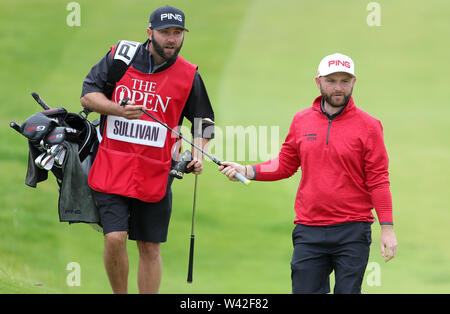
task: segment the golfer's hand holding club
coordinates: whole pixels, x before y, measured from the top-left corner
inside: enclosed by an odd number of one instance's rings
[[[232,181],[240,181],[236,178],[236,174],[239,173],[245,177],[247,179],[253,179],[254,177],[254,171],[252,166],[248,165],[242,165],[237,163],[225,161],[223,161],[221,166],[218,167],[218,170],[222,172],[224,174]]]

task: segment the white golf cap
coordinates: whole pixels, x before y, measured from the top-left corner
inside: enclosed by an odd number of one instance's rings
[[[344,72],[356,77],[354,69],[354,64],[353,60],[349,57],[345,55],[338,53],[334,53],[336,54],[329,55],[323,58],[319,64],[317,77],[326,76],[333,73],[340,72]]]

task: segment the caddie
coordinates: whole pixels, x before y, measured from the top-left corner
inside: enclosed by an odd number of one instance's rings
[[[162,264],[160,253],[160,243],[166,242],[172,204],[172,199],[170,171],[174,146],[177,140],[167,129],[141,112],[145,110],[174,130],[181,126],[184,117],[192,122],[194,141],[203,148],[213,136],[211,125],[214,120],[214,113],[205,86],[196,66],[178,55],[187,32],[184,12],[168,5],[151,12],[147,33],[148,38],[144,43],[122,40],[94,65],[84,80],[81,98],[81,103],[86,109],[102,114],[102,139],[93,165],[89,174],[89,185],[95,192],[105,239],[104,264],[112,289],[114,293],[127,293],[127,282],[129,267],[126,246],[127,236],[132,240],[136,240],[139,252],[138,287],[140,293],[157,293],[160,285]],[[187,166],[195,174],[200,174],[203,168],[201,155],[193,151],[193,159]],[[193,125],[196,118],[211,121],[200,131]],[[118,105],[126,96],[130,99],[125,106]]]

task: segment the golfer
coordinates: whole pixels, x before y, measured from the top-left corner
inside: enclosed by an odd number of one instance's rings
[[[329,275],[334,269],[335,275],[334,293],[360,293],[364,274],[368,260],[371,241],[371,224],[375,221],[371,211],[374,207],[381,227],[380,248],[386,262],[392,259],[396,254],[397,242],[393,229],[392,203],[388,169],[388,157],[384,142],[381,122],[355,106],[352,94],[356,79],[353,61],[347,56],[337,53],[325,57],[320,63],[315,81],[322,94],[314,100],[312,106],[299,112],[294,116],[286,139],[277,157],[264,163],[244,166],[236,163],[224,162],[225,168],[220,165],[219,170],[235,181],[234,175],[237,171],[250,179],[262,181],[274,181],[290,177],[301,167],[302,175],[295,202],[295,227],[292,235],[294,247],[291,264],[292,293],[326,293],[330,292]]]
[[[129,55],[133,45],[114,47],[91,69],[83,83],[81,102],[85,108],[99,113],[104,117],[103,136],[94,162],[89,174],[88,183],[95,193],[105,238],[104,263],[113,293],[127,293],[127,284],[129,265],[126,248],[127,234],[130,240],[136,240],[139,252],[138,285],[139,293],[157,293],[160,285],[162,264],[160,254],[160,243],[166,242],[172,203],[171,183],[173,179],[169,176],[172,160],[172,150],[177,139],[169,130],[141,112],[146,111],[173,129],[181,126],[184,116],[194,124],[195,119],[206,119],[213,123],[214,115],[205,87],[196,65],[189,63],[178,54],[182,46],[185,34],[185,15],[181,10],[166,5],[151,13],[147,30],[148,40],[138,46],[133,59]],[[119,56],[133,60],[120,80],[113,85],[113,92],[110,100],[105,94],[116,48]],[[210,125],[208,131],[196,129],[194,136],[198,146],[204,147],[213,135]],[[194,159],[187,165],[194,174],[201,174],[203,167],[201,154],[193,152]],[[118,105],[126,96],[130,99],[126,106]]]

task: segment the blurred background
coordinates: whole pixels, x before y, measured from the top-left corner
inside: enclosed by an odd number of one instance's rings
[[[239,158],[235,148],[238,139],[227,137],[226,127],[273,127],[279,132],[259,140],[258,147],[274,142],[278,153],[294,114],[310,105],[319,92],[314,82],[318,64],[325,55],[339,52],[353,57],[358,78],[353,95],[358,106],[382,121],[390,160],[391,188],[393,197],[395,230],[399,244],[396,258],[386,264],[380,254],[378,222],[373,224],[372,248],[362,293],[450,293],[449,201],[450,167],[450,101],[445,92],[450,84],[449,69],[450,2],[443,0],[380,0],[376,2],[356,0],[278,0],[253,0],[95,1],[79,0],[79,24],[70,1],[42,0],[1,0],[0,5],[0,93],[2,100],[0,111],[0,293],[107,293],[111,292],[103,264],[103,236],[86,225],[60,223],[57,210],[57,184],[52,174],[34,190],[24,184],[28,157],[27,141],[7,126],[12,119],[20,123],[41,109],[29,95],[35,91],[52,107],[62,106],[72,112],[79,112],[82,81],[93,65],[119,40],[145,41],[149,15],[156,8],[169,4],[184,10],[188,30],[181,55],[199,67],[215,111],[217,128],[223,132],[211,148],[213,153],[224,153],[220,157],[248,164],[263,161],[261,155]],[[192,174],[174,183],[173,210],[167,243],[162,245],[163,273],[160,293],[291,293],[290,266],[295,196],[302,171],[286,180],[268,183],[255,181],[249,186],[231,182],[218,172],[215,164],[205,160],[205,169],[198,181],[194,283],[186,284],[194,180]],[[128,241],[130,263],[129,292],[137,293],[136,277],[138,258],[135,242]],[[80,265],[80,285],[72,286],[67,284],[72,261]],[[248,149],[255,139],[240,133]]]

